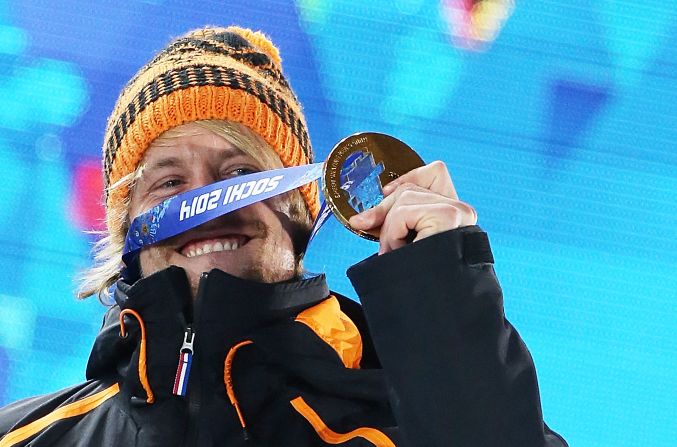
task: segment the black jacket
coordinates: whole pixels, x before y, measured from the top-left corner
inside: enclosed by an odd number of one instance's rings
[[[217,270],[204,274],[194,306],[184,270],[173,266],[130,285],[118,283],[115,305],[108,311],[87,366],[87,382],[56,393],[20,401],[0,410],[0,447],[21,446],[343,446],[560,447],[567,444],[543,424],[535,368],[524,343],[504,317],[501,291],[493,271],[493,260],[486,235],[474,226],[433,236],[385,255],[371,257],[349,269],[348,274],[364,306],[364,315],[359,305],[340,296],[331,296],[323,276],[277,284],[261,284],[239,279]],[[186,335],[194,332],[194,349],[185,398],[173,394],[180,351]],[[123,311],[124,331],[119,323]]]

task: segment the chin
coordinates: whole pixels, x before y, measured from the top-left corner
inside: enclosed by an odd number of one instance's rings
[[[177,263],[177,265],[184,268],[189,276],[192,283],[198,284],[202,274],[217,269],[234,276],[243,279],[266,283],[270,283],[288,280],[294,278],[298,270],[295,265],[290,265],[286,268],[281,268],[281,264],[271,265],[267,266],[259,263],[248,263],[236,259],[229,262],[218,262],[218,260],[208,259],[187,259],[188,262]]]
[[[184,269],[189,279],[194,297],[197,290],[202,274],[217,269],[239,278],[265,283],[271,283],[289,280],[297,277],[300,270],[300,265],[292,250],[280,250],[279,247],[262,246],[252,241],[236,250],[208,253],[197,256],[187,256],[179,251],[176,247],[150,247],[148,251],[142,253],[141,261],[143,277],[173,265]],[[276,262],[264,262],[275,258]]]

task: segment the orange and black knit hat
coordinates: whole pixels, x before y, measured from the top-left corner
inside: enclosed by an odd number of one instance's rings
[[[160,52],[133,77],[124,88],[109,119],[104,141],[103,156],[107,211],[123,206],[129,193],[127,188],[108,189],[126,175],[135,171],[152,141],[169,129],[197,120],[228,120],[242,124],[261,136],[276,152],[286,167],[312,163],[313,155],[305,120],[299,103],[281,71],[281,60],[277,49],[262,33],[236,27],[197,29],[175,40]],[[312,217],[316,217],[319,207],[317,184],[314,182],[299,188]],[[108,227],[111,234],[121,229],[111,227],[118,224],[109,218]]]

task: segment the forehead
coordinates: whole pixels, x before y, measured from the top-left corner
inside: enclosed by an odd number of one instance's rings
[[[194,157],[195,162],[200,161],[204,157],[212,156],[217,161],[233,156],[248,157],[258,168],[266,170],[282,168],[283,164],[279,156],[274,149],[265,142],[261,137],[245,126],[236,123],[224,121],[198,121],[185,124],[172,129],[164,133],[153,142],[145,153],[136,177],[142,174],[144,165],[156,163],[161,159],[170,157],[174,154],[187,161]]]
[[[191,123],[171,130],[163,134],[152,143],[144,155],[142,162],[144,169],[160,167],[181,163],[188,163],[202,159],[208,160],[213,159],[218,160],[239,155],[247,155],[244,151],[220,136],[208,130]]]

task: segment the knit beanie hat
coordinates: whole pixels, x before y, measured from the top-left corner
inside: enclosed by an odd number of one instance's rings
[[[295,166],[312,163],[313,155],[306,124],[299,102],[281,71],[281,61],[277,48],[261,33],[237,27],[197,29],[175,40],[160,52],[131,79],[122,91],[108,122],[103,149],[104,176],[106,191],[107,225],[111,234],[118,232],[120,223],[111,217],[111,210],[126,206],[129,190],[122,186],[110,191],[109,187],[125,176],[135,171],[153,140],[169,129],[197,120],[228,120],[242,124],[263,138],[277,153],[285,167]],[[319,210],[319,201],[316,181],[300,187],[301,194],[312,217],[316,217]]]

